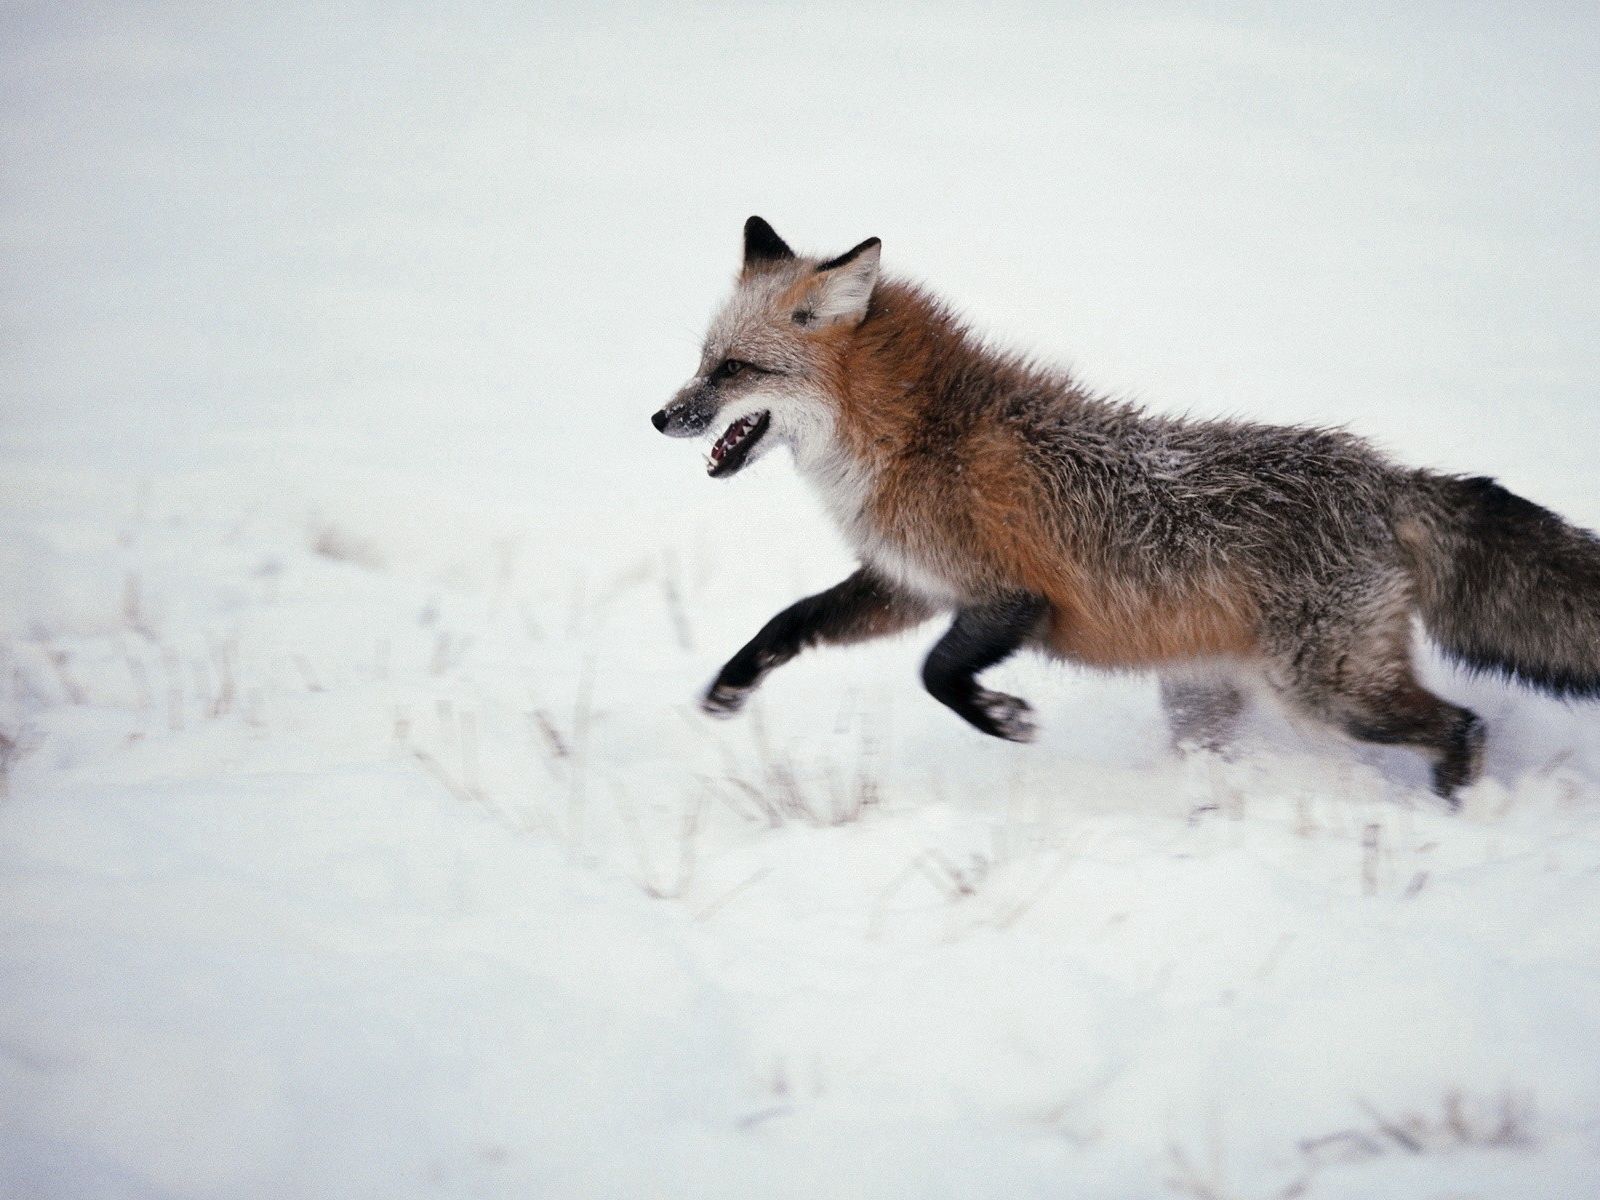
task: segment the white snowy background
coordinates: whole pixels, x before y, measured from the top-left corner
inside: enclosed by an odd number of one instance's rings
[[[1038,707],[1045,733],[1031,748],[986,741],[920,693],[915,666],[937,630],[795,662],[737,723],[702,719],[695,692],[767,615],[848,572],[848,556],[780,454],[726,485],[708,482],[694,447],[655,435],[647,416],[693,369],[699,332],[736,270],[740,222],[757,211],[800,247],[829,254],[881,235],[887,267],[931,282],[998,339],[1074,365],[1093,383],[1164,409],[1349,424],[1413,463],[1486,473],[1588,525],[1600,525],[1600,89],[1600,20],[1574,6],[1327,6],[1321,17],[1267,6],[558,5],[5,5],[0,24],[0,1193],[8,1197],[1448,1197],[1581,1197],[1600,1186],[1600,715],[1426,666],[1430,679],[1491,721],[1487,778],[1446,816],[1407,755],[1356,750],[1263,713],[1235,763],[1173,758],[1149,682],[1018,661],[995,675]]]

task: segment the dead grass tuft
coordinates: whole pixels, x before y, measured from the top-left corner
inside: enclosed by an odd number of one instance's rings
[[[721,780],[706,780],[709,790],[743,818],[764,822],[775,829],[793,821],[817,827],[834,827],[856,822],[882,802],[882,789],[873,765],[875,742],[864,725],[855,765],[847,774],[832,765],[821,771],[807,771],[793,755],[773,747],[758,710],[750,713],[754,762],[741,763],[724,749],[728,772]]]
[[[1364,1119],[1352,1127],[1300,1140],[1296,1148],[1302,1166],[1289,1182],[1266,1192],[1244,1194],[1227,1182],[1226,1157],[1217,1144],[1204,1162],[1196,1162],[1180,1145],[1170,1144],[1167,1186],[1175,1193],[1198,1200],[1293,1200],[1306,1195],[1318,1174],[1330,1168],[1368,1162],[1390,1156],[1444,1155],[1472,1151],[1518,1151],[1536,1145],[1534,1105],[1529,1094],[1507,1088],[1491,1096],[1474,1097],[1459,1089],[1446,1093],[1437,1109],[1387,1114],[1362,1096],[1354,1100]]]

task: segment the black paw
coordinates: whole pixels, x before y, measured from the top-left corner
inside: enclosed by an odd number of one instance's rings
[[[992,736],[1019,743],[1032,742],[1036,732],[1031,708],[1026,701],[1014,696],[980,689],[960,711],[961,715],[977,729]]]
[[[742,708],[753,691],[754,687],[741,687],[720,683],[716,683],[705,693],[700,702],[700,709],[708,715],[723,719],[736,715]]]

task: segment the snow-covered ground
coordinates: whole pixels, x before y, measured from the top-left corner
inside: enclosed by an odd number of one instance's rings
[[[920,693],[915,664],[935,631],[793,663],[740,722],[707,722],[692,701],[718,664],[775,609],[844,575],[849,558],[780,455],[723,487],[646,418],[692,368],[700,327],[733,272],[742,218],[759,211],[799,246],[833,252],[879,234],[889,268],[929,279],[987,328],[1159,408],[1349,423],[1413,462],[1485,472],[1589,525],[1600,525],[1600,222],[1600,22],[1484,8],[1292,17],[1181,8],[880,8],[805,6],[414,7],[10,6],[0,18],[0,304],[0,1194],[75,1197],[1576,1197],[1600,1188],[1600,715],[1427,668],[1492,722],[1488,778],[1446,816],[1406,755],[1356,751],[1261,714],[1236,762],[1173,758],[1149,682],[1018,661],[995,674],[1039,709],[1045,733],[1031,748],[986,741]]]

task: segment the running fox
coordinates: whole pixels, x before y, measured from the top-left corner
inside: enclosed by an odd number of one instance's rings
[[[1600,695],[1600,539],[1485,478],[1451,476],[1397,466],[1359,438],[1337,430],[1160,417],[1089,392],[1069,375],[984,346],[945,305],[920,288],[879,274],[879,238],[826,260],[797,255],[763,219],[749,218],[736,290],[709,328],[697,373],[652,420],[659,432],[682,438],[719,426],[707,473],[728,478],[781,442],[862,560],[844,582],[781,611],[723,667],[701,704],[716,716],[737,712],[765,675],[812,645],[850,643],[902,631],[944,612],[954,616],[921,671],[927,691],[985,734],[1025,742],[1034,731],[1027,703],[980,686],[977,676],[1025,646],[1100,669],[1154,669],[1179,742],[1220,746],[1245,705],[1243,684],[1261,681],[1294,709],[1365,742],[1412,747],[1430,758],[1435,791],[1447,798],[1477,776],[1484,733],[1478,716],[1423,689],[1411,666],[1412,613],[1453,660],[1570,698]]]

